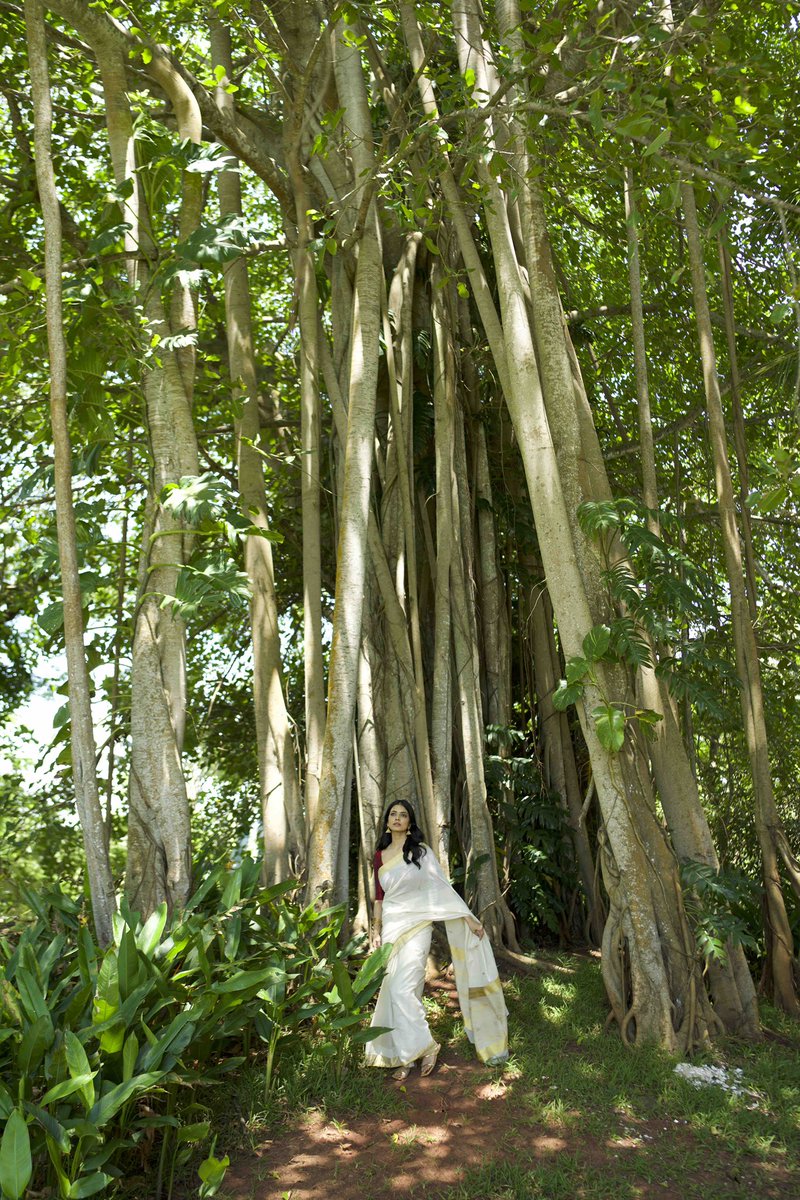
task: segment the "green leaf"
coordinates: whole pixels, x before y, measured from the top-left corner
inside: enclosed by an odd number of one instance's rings
[[[122,1078],[124,1082],[132,1079],[139,1051],[139,1043],[135,1033],[131,1031],[126,1038],[123,1045],[123,1061]]]
[[[28,1026],[17,1051],[17,1065],[22,1074],[32,1073],[40,1063],[46,1050],[52,1045],[54,1038],[54,1030],[51,1016],[48,1014],[39,1018]]]
[[[241,991],[254,987],[258,990],[267,987],[272,983],[286,981],[286,972],[283,968],[275,967],[270,967],[256,970],[240,971],[229,978],[216,983],[212,987],[212,991],[223,994]]]
[[[355,1043],[360,1044],[364,1044],[384,1034],[392,1031],[390,1027],[371,1026],[357,1031],[351,1035],[351,1040]]]
[[[69,1200],[78,1200],[98,1194],[113,1182],[113,1177],[99,1171],[89,1176],[85,1176],[72,1184],[68,1194]]]
[[[582,644],[585,657],[590,663],[598,661],[607,653],[611,640],[611,629],[606,625],[596,625],[587,633]]]
[[[162,902],[156,910],[151,914],[142,928],[136,936],[136,946],[148,959],[152,958],[154,952],[161,940],[166,925],[167,915],[167,907],[166,902]]]
[[[164,1072],[158,1071],[141,1074],[130,1080],[125,1081],[112,1088],[98,1100],[88,1114],[89,1122],[101,1128],[114,1117],[121,1107],[134,1096],[150,1089],[163,1078]]]
[[[635,716],[644,733],[651,738],[655,738],[657,725],[663,718],[663,714],[657,712],[653,710],[636,710]]]
[[[63,1081],[50,1088],[41,1098],[39,1102],[42,1107],[82,1090],[93,1080],[97,1072],[89,1072]]]
[[[559,683],[553,694],[553,704],[555,709],[559,711],[564,711],[571,705],[577,703],[584,693],[584,686],[582,682],[577,682],[573,684],[568,684],[566,680],[562,679]]]
[[[392,951],[392,943],[385,943],[378,949],[370,954],[359,970],[353,982],[353,991],[357,993],[367,986],[379,972],[384,970]]]
[[[566,681],[568,686],[576,684],[583,680],[589,670],[589,663],[583,658],[576,656],[567,660],[565,665]]]
[[[197,1143],[203,1141],[209,1134],[211,1125],[209,1121],[206,1121],[181,1127],[177,1133],[177,1143]]]
[[[202,1185],[199,1191],[200,1200],[204,1200],[208,1197],[213,1197],[223,1181],[231,1160],[226,1156],[222,1159],[216,1159],[211,1153],[198,1168],[198,1173],[202,1181]]]
[[[602,746],[611,753],[616,753],[621,749],[624,742],[625,732],[625,715],[621,708],[612,704],[603,704],[597,706],[592,713],[598,738]]]
[[[6,1200],[21,1200],[32,1176],[33,1168],[31,1154],[29,1130],[24,1117],[18,1109],[14,1109],[7,1122],[0,1145],[0,1187]]]
[[[16,982],[23,1007],[31,1021],[48,1016],[48,1007],[41,988],[31,972],[21,967],[16,972]]]
[[[63,601],[54,601],[47,605],[37,617],[37,622],[41,629],[49,635],[53,635],[63,627]]]
[[[658,152],[669,140],[671,136],[671,128],[664,128],[650,143],[643,152],[643,157],[648,157]]]
[[[41,1127],[62,1153],[67,1154],[70,1148],[70,1137],[68,1131],[52,1115],[33,1103],[25,1101],[25,1109]]]
[[[350,1013],[355,1005],[355,1000],[350,976],[346,966],[340,959],[333,963],[332,974],[341,1000],[346,1010]]]

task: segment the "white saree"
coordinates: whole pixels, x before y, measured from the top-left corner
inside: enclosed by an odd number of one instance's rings
[[[427,847],[418,867],[399,856],[380,868],[379,879],[383,892],[382,941],[392,943],[392,950],[370,1025],[391,1029],[367,1043],[365,1059],[367,1066],[388,1067],[407,1065],[437,1048],[427,1023],[421,1000],[433,921],[444,921],[453,961],[455,981],[466,1033],[481,1060],[494,1065],[508,1058],[506,1009],[496,963],[487,938],[480,938],[469,929],[465,918],[473,915],[448,882],[431,848]]]

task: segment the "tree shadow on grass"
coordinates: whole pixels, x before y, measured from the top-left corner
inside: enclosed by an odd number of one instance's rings
[[[257,1146],[255,1155],[235,1163],[223,1193],[232,1200],[379,1200],[419,1196],[431,1200],[589,1200],[752,1200],[753,1195],[778,1200],[795,1200],[800,1191],[797,1152],[800,1117],[800,1069],[793,1037],[755,1047],[727,1041],[714,1049],[716,1063],[742,1066],[747,1093],[737,1097],[718,1088],[695,1089],[674,1074],[674,1060],[655,1048],[628,1051],[614,1034],[603,1033],[606,1009],[597,961],[582,959],[571,972],[547,971],[506,981],[513,1057],[503,1069],[487,1069],[476,1061],[461,1030],[452,985],[444,976],[428,987],[425,1000],[436,1037],[445,1042],[440,1068],[425,1080],[415,1070],[402,1087],[385,1080],[386,1099],[372,1115],[354,1099],[360,1085],[377,1099],[374,1072],[351,1077],[348,1104],[341,1105],[330,1090],[321,1103]]]

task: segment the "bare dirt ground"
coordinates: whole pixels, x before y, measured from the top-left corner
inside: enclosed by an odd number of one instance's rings
[[[619,1117],[619,1130],[607,1142],[585,1136],[576,1120],[543,1125],[528,1110],[513,1078],[489,1079],[480,1063],[444,1048],[434,1075],[423,1079],[416,1068],[404,1085],[386,1081],[401,1094],[406,1112],[394,1117],[360,1116],[337,1122],[318,1112],[304,1118],[301,1125],[263,1142],[249,1158],[238,1156],[224,1183],[224,1196],[233,1200],[401,1200],[417,1197],[433,1200],[449,1197],[470,1172],[496,1164],[512,1164],[532,1173],[531,1198],[548,1200],[553,1169],[568,1161],[575,1197],[619,1196],[619,1200],[684,1200],[688,1197],[772,1200],[798,1200],[798,1184],[776,1165],[736,1158],[721,1148],[710,1163],[690,1130],[673,1119]],[[515,1188],[472,1183],[456,1196],[477,1200],[514,1200],[526,1194]],[[699,1165],[676,1181],[666,1166],[680,1144]],[[568,1181],[561,1179],[556,1195],[567,1196]],[[660,1169],[660,1145],[665,1151],[664,1169]]]

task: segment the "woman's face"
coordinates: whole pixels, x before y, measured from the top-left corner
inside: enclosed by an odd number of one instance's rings
[[[393,806],[389,811],[387,822],[387,826],[390,832],[395,833],[405,833],[408,831],[410,824],[409,814],[403,805],[398,804]]]

